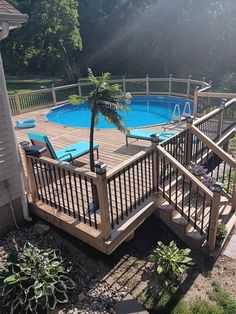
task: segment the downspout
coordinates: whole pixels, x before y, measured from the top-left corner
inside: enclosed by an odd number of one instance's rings
[[[20,166],[20,161],[15,136],[12,123],[11,116],[10,106],[8,96],[3,65],[1,54],[1,51],[0,53],[0,91],[4,107],[6,114],[5,116],[9,127],[9,131],[11,136],[14,140],[15,141],[10,144],[12,144],[13,158],[15,159],[16,169],[16,174],[19,180],[20,184],[20,191],[22,206],[23,215],[25,220],[30,221],[33,219],[29,216],[28,205],[26,196],[26,192],[24,186],[22,174],[22,170]],[[4,39],[8,36],[9,32],[9,25],[7,22],[3,22],[2,25],[2,30],[0,33],[0,41]]]

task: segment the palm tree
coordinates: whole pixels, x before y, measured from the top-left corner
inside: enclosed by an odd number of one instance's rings
[[[94,129],[99,119],[99,114],[102,114],[106,121],[116,126],[117,129],[123,132],[125,132],[127,129],[124,124],[124,117],[120,115],[117,111],[122,111],[127,114],[128,108],[126,104],[131,97],[130,93],[124,94],[120,88],[119,84],[109,84],[109,80],[111,76],[110,72],[105,73],[100,77],[95,77],[91,69],[88,69],[88,77],[89,81],[93,84],[93,89],[88,96],[82,97],[84,96],[73,95],[69,97],[70,104],[83,104],[86,100],[91,111],[90,132],[90,170],[94,172],[95,170],[94,152],[93,148],[94,142]]]

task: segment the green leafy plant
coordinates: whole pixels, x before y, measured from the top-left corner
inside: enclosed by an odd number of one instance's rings
[[[190,266],[194,264],[192,259],[193,258],[189,257],[190,249],[179,249],[174,241],[171,241],[169,245],[165,245],[161,242],[158,242],[158,246],[149,257],[149,260],[156,263],[157,267],[157,271],[160,275],[160,273],[164,273],[171,278],[176,279],[178,279],[182,273],[184,273]]]
[[[58,303],[64,303],[68,302],[67,292],[75,287],[74,282],[67,276],[71,268],[65,266],[59,250],[51,250],[53,249],[41,250],[29,244],[26,244],[22,252],[14,255],[9,256],[6,262],[0,270],[0,307],[8,309],[8,313],[45,313],[50,309],[54,309]]]
[[[218,240],[222,240],[226,237],[228,232],[226,226],[223,224],[218,224],[217,229],[217,233],[216,237]]]

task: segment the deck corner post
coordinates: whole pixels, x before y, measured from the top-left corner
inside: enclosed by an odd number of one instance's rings
[[[192,135],[191,128],[193,123],[193,119],[190,117],[188,117],[186,121],[186,129],[189,131],[186,134],[185,142],[186,140],[185,149],[185,165],[187,166],[189,165],[191,160],[192,144]]]
[[[158,156],[157,147],[159,144],[159,137],[154,135],[152,137],[152,141],[151,141],[153,149],[153,164],[152,168],[153,174],[153,189],[154,193],[157,193],[159,189],[158,183],[159,177],[159,165]]]
[[[149,95],[149,74],[146,74],[146,95]]]
[[[17,110],[17,114],[19,114],[20,116],[21,112],[20,97],[18,93],[19,92],[15,92],[15,96],[14,94],[15,98],[15,101]]]
[[[212,206],[210,215],[209,230],[208,245],[210,252],[213,252],[215,248],[216,239],[218,222],[219,216],[220,204],[222,185],[217,183],[215,184],[215,188],[213,191]]]
[[[169,95],[170,96],[171,96],[172,90],[172,74],[170,74],[169,77],[169,93],[168,91]]]
[[[198,111],[198,92],[199,86],[196,86],[194,92],[194,110],[193,114],[196,118]]]
[[[32,158],[26,156],[26,167],[27,171],[28,185],[28,192],[31,196],[31,200],[34,205],[38,200],[37,193],[37,189],[34,176],[34,172],[33,165],[32,166],[33,159],[30,159]]]
[[[53,83],[51,89],[52,90],[53,104],[55,107],[57,105],[56,94],[55,87]]]
[[[110,238],[111,234],[111,226],[109,214],[108,192],[107,187],[107,174],[106,169],[107,165],[105,163],[99,162],[95,164],[95,172],[97,176],[96,181],[99,203],[101,222],[101,237],[106,241]]]
[[[225,100],[223,98],[222,101],[220,109],[220,118],[218,122],[218,126],[217,133],[218,139],[220,139],[222,135],[223,125],[225,104]]]
[[[125,94],[126,92],[126,85],[125,82],[126,84],[125,76],[124,74],[122,77],[123,93]]]
[[[234,174],[233,185],[232,200],[232,209],[235,213],[236,211],[236,167],[234,170],[235,176]]]

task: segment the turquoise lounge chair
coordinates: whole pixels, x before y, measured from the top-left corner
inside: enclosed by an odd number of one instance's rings
[[[89,142],[84,142],[82,141],[74,144],[70,146],[64,148],[57,151],[54,150],[47,136],[43,134],[35,132],[30,132],[29,131],[28,136],[30,140],[33,145],[38,145],[42,144],[47,147],[48,152],[49,152],[52,159],[69,162],[67,161],[72,161],[77,158],[89,153]],[[98,150],[99,146],[99,145],[95,144],[94,145],[93,149],[97,151],[97,158],[99,158]]]
[[[16,127],[19,128],[23,128],[21,129],[28,128],[32,128],[36,126],[36,120],[34,119],[26,119],[24,120],[16,120]]]
[[[158,136],[158,139],[160,142],[164,141],[173,136],[177,134],[176,133],[170,132],[161,131],[157,130],[152,130],[136,129],[132,129],[129,134],[128,132],[126,135],[126,144],[128,147],[128,138],[133,138],[138,140],[138,139],[151,141],[153,137]]]

